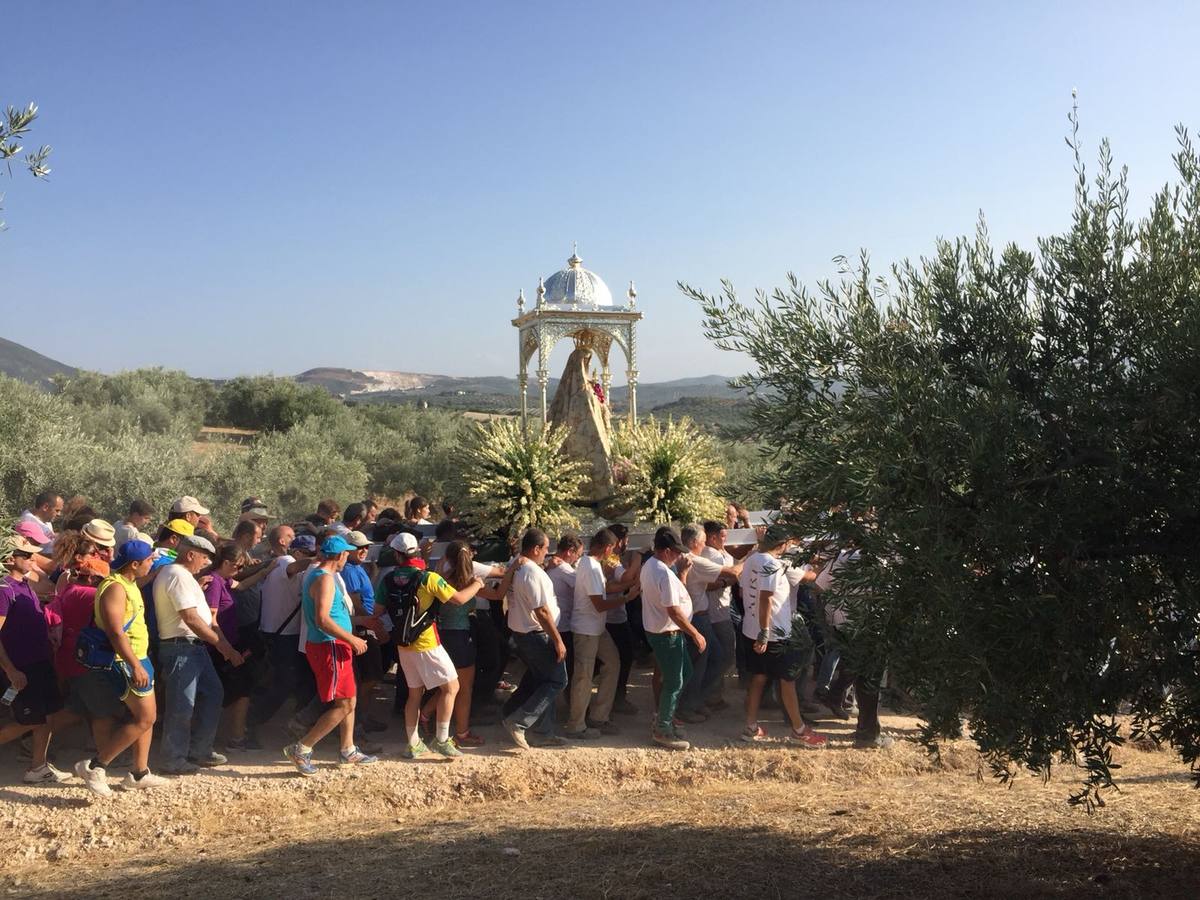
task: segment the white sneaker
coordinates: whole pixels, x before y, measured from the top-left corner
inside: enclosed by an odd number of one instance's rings
[[[23,780],[25,784],[55,784],[70,781],[70,775],[57,769],[48,763],[37,768],[28,770],[24,773]]]
[[[78,762],[73,766],[75,775],[84,781],[86,787],[95,794],[102,797],[112,797],[112,791],[108,783],[105,768],[91,768],[89,764],[90,760],[85,759]]]
[[[153,789],[163,787],[171,783],[169,779],[160,776],[149,771],[140,779],[135,778],[132,772],[128,773],[124,779],[120,782],[120,787],[126,791]]]

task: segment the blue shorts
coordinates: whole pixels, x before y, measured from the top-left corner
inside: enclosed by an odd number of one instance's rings
[[[151,696],[154,692],[155,672],[151,662],[147,657],[140,660],[149,677],[149,684],[143,689],[135,688],[133,682],[129,665],[119,656],[108,670],[104,670],[104,673],[122,701],[128,698],[131,694],[139,697]]]

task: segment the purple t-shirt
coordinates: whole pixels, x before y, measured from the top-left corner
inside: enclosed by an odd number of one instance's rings
[[[238,631],[235,600],[231,591],[229,580],[217,574],[213,574],[210,582],[205,591],[205,596],[210,609],[216,608],[216,622],[225,637],[232,642],[236,639]]]
[[[52,659],[47,620],[41,604],[30,585],[24,580],[16,580],[6,574],[0,581],[0,617],[4,617],[4,623],[0,630],[0,642],[15,667],[22,669],[39,662],[48,662]]]

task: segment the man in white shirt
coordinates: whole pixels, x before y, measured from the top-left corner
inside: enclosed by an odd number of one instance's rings
[[[554,735],[554,701],[567,684],[565,661],[566,649],[555,623],[558,611],[552,582],[542,567],[549,548],[548,538],[540,529],[532,528],[526,531],[522,539],[517,570],[513,577],[507,617],[516,651],[527,668],[517,688],[504,705],[502,723],[515,744],[522,749],[530,749],[525,733],[532,728],[545,735],[543,744],[560,746],[563,740]]]
[[[737,634],[730,612],[733,596],[733,585],[737,583],[737,577],[722,576],[715,587],[708,590],[709,617],[715,639],[720,646],[720,661],[711,687],[704,698],[708,710],[716,711],[726,708],[728,704],[723,695],[725,677],[736,663]],[[704,522],[705,538],[704,557],[724,568],[737,565],[740,576],[741,562],[734,557],[726,547],[728,529],[723,523],[712,520]],[[741,548],[742,559],[750,548]]]
[[[801,718],[795,681],[809,663],[811,651],[791,639],[795,616],[795,597],[787,573],[787,564],[782,558],[790,543],[786,530],[779,526],[770,526],[759,542],[758,550],[745,560],[740,581],[744,607],[742,632],[747,671],[751,676],[746,695],[746,726],[741,736],[744,741],[758,741],[767,735],[757,720],[763,691],[770,679],[778,679],[780,697],[792,731],[785,739],[802,747],[819,748],[825,746],[826,738],[815,733]],[[810,571],[805,578],[814,577]]]
[[[153,593],[159,637],[159,661],[165,698],[165,716],[163,728],[164,772],[177,775],[195,773],[199,767],[222,766],[228,759],[212,750],[222,710],[223,688],[208,650],[210,644],[234,666],[242,665],[243,657],[221,633],[196,577],[210,563],[216,549],[203,537],[193,535],[184,539],[176,562],[163,567],[154,580]]]
[[[272,528],[268,534],[269,551],[274,558],[262,583],[259,626],[270,664],[268,676],[253,694],[247,720],[247,734],[244,749],[258,749],[261,745],[257,736],[258,730],[273,718],[288,697],[297,696],[303,662],[305,672],[311,672],[297,650],[300,627],[300,591],[303,572],[312,564],[317,549],[313,535],[296,535],[292,526],[281,524]]]
[[[126,518],[115,526],[115,546],[119,547],[130,540],[136,540],[139,533],[146,532],[153,517],[154,511],[152,506],[144,500],[134,500],[130,504]]]
[[[684,639],[685,634],[701,653],[706,647],[705,637],[691,624],[691,599],[684,585],[671,567],[678,565],[678,570],[685,578],[691,564],[678,537],[672,529],[663,527],[654,535],[654,555],[642,565],[640,575],[643,627],[656,659],[661,677],[658,712],[652,735],[654,742],[670,749],[686,750],[691,745],[675,731],[674,717],[679,695],[691,672],[691,663]]]
[[[721,578],[735,578],[740,574],[741,566],[737,564],[725,565],[704,555],[706,531],[700,524],[690,524],[681,529],[681,540],[691,564],[683,581],[692,601],[692,623],[705,638],[706,648],[703,652],[696,650],[695,645],[688,646],[693,670],[680,697],[676,717],[684,723],[699,723],[707,720],[708,716],[704,710],[705,699],[709,696],[716,681],[724,677],[727,666],[722,654],[722,648],[712,624],[709,591],[721,587]]]
[[[572,620],[576,579],[576,566],[583,552],[583,543],[577,534],[568,533],[560,537],[553,558],[548,558],[545,567],[554,587],[558,611],[556,625],[567,649],[566,662],[569,686],[574,660],[572,629]]]
[[[592,537],[587,554],[580,559],[576,570],[573,604],[572,629],[575,648],[571,685],[569,719],[563,734],[569,738],[594,739],[605,733],[617,733],[611,717],[620,671],[620,658],[617,647],[607,627],[607,616],[610,610],[625,605],[625,595],[621,593],[609,598],[608,583],[601,561],[611,554],[617,543],[615,535],[607,529],[601,529]],[[597,659],[602,666],[598,691],[593,699],[592,686]]]

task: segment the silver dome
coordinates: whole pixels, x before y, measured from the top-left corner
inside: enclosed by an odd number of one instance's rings
[[[555,273],[544,281],[545,292],[544,299],[547,304],[610,307],[614,305],[610,290],[598,275],[582,267],[582,260],[574,252],[567,262],[567,268]]]

